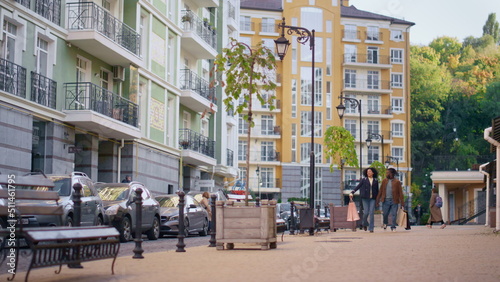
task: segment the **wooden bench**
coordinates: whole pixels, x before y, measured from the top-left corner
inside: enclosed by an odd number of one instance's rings
[[[7,280],[13,280],[16,273],[21,245],[21,240],[25,241],[27,246],[32,252],[31,260],[25,280],[26,282],[32,268],[59,265],[59,273],[63,264],[68,264],[69,267],[80,267],[81,262],[107,258],[113,258],[112,271],[114,275],[114,263],[119,250],[119,232],[113,227],[29,227],[30,222],[27,216],[42,215],[59,217],[59,224],[62,223],[63,207],[58,204],[59,196],[57,191],[46,191],[54,186],[51,180],[39,177],[34,179],[25,180],[34,176],[19,177],[10,182],[6,179],[6,175],[0,175],[0,200],[4,200],[0,207],[0,216],[2,224],[8,228],[0,228],[0,236],[3,240],[0,246],[3,255],[2,263],[10,255],[10,259],[14,255],[13,270],[8,272],[13,275]],[[22,190],[22,185],[26,188],[36,190]],[[54,200],[54,205],[46,204]],[[41,206],[40,201],[46,202]]]

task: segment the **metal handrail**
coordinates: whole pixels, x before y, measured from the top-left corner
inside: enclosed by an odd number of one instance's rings
[[[23,98],[26,98],[26,69],[23,67],[12,62],[0,58],[0,91],[4,91]]]
[[[199,133],[190,129],[184,128],[179,130],[179,143],[180,147],[184,150],[192,150],[213,158],[215,157],[215,141],[206,136],[202,135]]]
[[[194,72],[188,69],[180,69],[180,88],[183,90],[191,90],[197,93],[201,96],[205,98],[209,101],[215,104],[216,102],[215,92],[215,88],[210,86],[209,82],[204,79]]]
[[[56,100],[57,82],[36,72],[32,71],[31,74],[31,98],[30,96],[31,101],[37,102],[39,104],[55,109],[56,107]]]

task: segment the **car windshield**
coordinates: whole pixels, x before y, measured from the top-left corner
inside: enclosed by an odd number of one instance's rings
[[[175,196],[171,197],[157,197],[156,200],[160,203],[160,207],[167,207],[165,208],[172,207],[178,207],[179,199],[179,197],[178,196]]]
[[[124,200],[128,199],[129,191],[129,187],[127,186],[123,186],[125,187],[104,187],[99,189],[99,194],[100,198],[104,201],[115,201]]]
[[[50,178],[54,183],[54,191],[57,191],[60,196],[69,196],[71,193],[71,178],[68,176],[51,176]]]

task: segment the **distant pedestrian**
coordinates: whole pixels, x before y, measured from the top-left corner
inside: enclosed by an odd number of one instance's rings
[[[404,199],[401,182],[396,178],[397,172],[394,168],[390,168],[386,170],[386,178],[382,182],[379,193],[376,200],[376,206],[382,201],[383,217],[383,228],[386,229],[388,224],[388,218],[391,214],[392,223],[391,227],[391,231],[396,232],[396,221],[397,211],[400,204],[402,209],[404,204]]]
[[[438,196],[438,192],[437,188],[432,188],[432,192],[430,200],[430,216],[427,225],[428,228],[432,228],[432,224],[435,223],[441,223],[441,227],[440,228],[442,229],[446,227],[446,225],[443,220],[442,215],[441,208],[436,205],[436,199]]]
[[[209,228],[211,228],[212,214],[209,198],[210,198],[210,193],[206,191],[202,193],[202,200],[201,198],[200,204],[204,207],[208,214]]]
[[[123,183],[129,183],[133,180],[132,179],[130,175],[126,175],[125,178],[120,182]]]
[[[365,231],[369,230],[370,232],[374,232],[374,213],[377,195],[379,194],[378,173],[375,168],[366,168],[363,173],[364,178],[362,178],[360,182],[356,187],[349,195],[351,200],[356,191],[359,189],[360,191],[360,195],[363,208],[363,213],[362,224]],[[369,217],[369,223],[368,220],[368,215]]]
[[[420,225],[421,218],[423,214],[423,208],[420,203],[414,208],[414,214],[416,218],[416,223],[414,224],[419,225]]]

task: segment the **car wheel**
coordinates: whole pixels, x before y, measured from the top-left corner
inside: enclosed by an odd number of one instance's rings
[[[75,226],[74,225],[72,217],[68,216],[67,215],[66,222],[66,226],[71,227]]]
[[[153,220],[153,223],[151,229],[149,229],[146,233],[148,239],[151,240],[156,240],[159,238],[160,234],[160,223],[158,217],[155,216]]]
[[[121,221],[119,226],[120,238],[120,242],[127,242],[131,240],[132,240],[131,222],[129,218],[127,217],[123,217],[122,221]]]
[[[208,230],[209,226],[208,219],[205,218],[204,223],[202,229],[203,230],[199,232],[200,237],[201,236],[207,236],[208,234]]]

